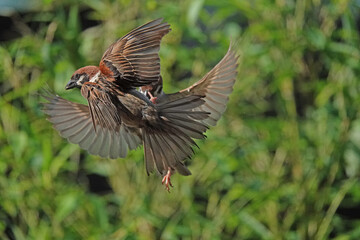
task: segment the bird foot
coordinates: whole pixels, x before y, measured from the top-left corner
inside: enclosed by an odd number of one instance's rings
[[[154,97],[149,91],[148,94],[150,98],[149,100],[154,104],[156,104],[157,97]]]
[[[169,167],[168,170],[167,174],[163,177],[162,182],[163,185],[165,182],[165,187],[168,192],[170,193],[170,188],[169,186],[173,187],[173,185],[172,185],[170,177],[171,177],[171,170]]]
[[[150,100],[153,104],[156,104],[157,97],[151,97]]]

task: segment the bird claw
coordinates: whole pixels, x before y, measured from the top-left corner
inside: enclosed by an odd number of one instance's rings
[[[154,104],[156,104],[157,97],[154,97],[149,91],[148,94],[150,98],[149,100]]]
[[[168,170],[167,174],[163,177],[162,182],[163,186],[165,182],[165,188],[170,194],[170,188],[169,186],[173,187],[173,185],[172,185],[170,177],[171,177],[171,170],[169,167]]]
[[[151,97],[150,100],[153,104],[156,104],[157,97]]]

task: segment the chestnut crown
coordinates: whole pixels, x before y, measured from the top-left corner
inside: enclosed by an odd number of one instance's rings
[[[95,80],[94,78],[99,72],[100,71],[98,67],[96,66],[86,66],[75,71],[70,80],[67,84],[65,88],[66,90],[71,89],[76,87],[79,88],[85,83],[90,81],[94,81]]]

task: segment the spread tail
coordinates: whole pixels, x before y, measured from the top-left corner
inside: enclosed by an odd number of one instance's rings
[[[205,103],[201,96],[193,95],[163,103],[157,105],[158,118],[155,124],[151,124],[143,129],[142,133],[145,156],[146,169],[148,174],[156,169],[163,176],[169,169],[173,172],[174,170],[178,171],[181,175],[190,175],[191,173],[185,165],[183,161],[187,158],[191,158],[193,151],[192,146],[197,146],[193,139],[202,139],[206,137],[203,133],[209,128],[200,121],[208,117],[209,113],[201,111],[194,111],[194,109]]]

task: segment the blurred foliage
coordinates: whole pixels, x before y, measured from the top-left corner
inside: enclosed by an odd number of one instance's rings
[[[109,0],[65,1],[43,0],[30,12],[14,12],[10,18],[19,37],[0,43],[0,239],[268,239],[360,239],[360,118],[359,113],[360,96],[359,1],[341,0],[272,0],[235,0],[227,1],[209,0],[161,1],[151,0]],[[126,159],[109,160],[90,155],[60,137],[41,111],[39,89],[47,85],[60,95],[76,101],[84,101],[77,90],[65,92],[64,87],[74,70],[85,65],[96,65],[107,46],[133,28],[160,16],[170,23],[173,30],[164,38],[161,47],[161,66],[167,92],[177,91],[198,80],[218,62],[226,52],[231,38],[241,56],[238,78],[226,112],[216,127],[209,130],[207,141],[199,141],[200,149],[189,163],[193,175],[189,177],[174,175],[171,195],[164,190],[157,175],[146,176],[141,149],[131,152]]]

